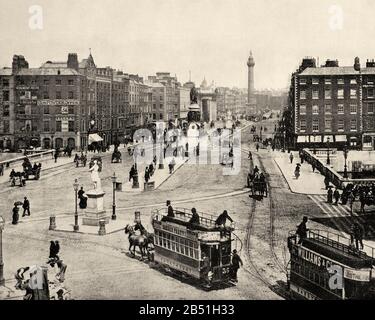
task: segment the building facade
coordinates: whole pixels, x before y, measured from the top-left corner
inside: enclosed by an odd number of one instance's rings
[[[375,120],[374,115],[375,89],[374,85],[375,77],[375,69],[373,61],[367,61],[366,66],[361,69],[359,58],[355,58],[353,66],[340,67],[337,60],[327,60],[325,64],[320,67],[316,66],[315,58],[305,58],[300,67],[292,76],[289,97],[289,107],[293,125],[293,130],[288,134],[294,147],[313,146],[325,146],[334,145],[338,147],[349,146],[355,148],[374,149]]]

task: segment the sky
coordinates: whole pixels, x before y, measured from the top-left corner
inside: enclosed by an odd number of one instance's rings
[[[189,69],[193,81],[199,85],[205,76],[209,83],[215,81],[216,86],[247,87],[247,58],[251,49],[255,60],[255,89],[275,88],[288,88],[290,75],[306,55],[318,58],[321,65],[327,59],[338,59],[340,65],[353,65],[355,56],[360,57],[362,63],[375,56],[375,25],[373,17],[375,0],[313,0],[121,0],[0,0],[0,67],[10,66],[14,54],[23,54],[32,67],[38,67],[47,60],[65,61],[69,52],[76,52],[80,60],[88,56],[90,47],[97,67],[109,66],[131,73],[147,76],[159,71],[176,74],[181,83],[189,81]],[[41,14],[33,8],[36,4],[41,7]]]

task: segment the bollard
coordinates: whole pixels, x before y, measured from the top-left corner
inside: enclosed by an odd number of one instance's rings
[[[99,229],[98,234],[101,235],[101,236],[106,234],[105,221],[106,220],[100,220],[99,223]]]
[[[49,230],[55,230],[56,228],[56,218],[53,214],[51,217],[50,215],[50,221]]]

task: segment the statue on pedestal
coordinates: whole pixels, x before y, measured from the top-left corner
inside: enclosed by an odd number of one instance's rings
[[[94,190],[102,190],[101,185],[101,180],[99,176],[99,167],[97,163],[97,160],[94,160],[94,164],[89,170],[91,173],[91,179],[94,185]]]

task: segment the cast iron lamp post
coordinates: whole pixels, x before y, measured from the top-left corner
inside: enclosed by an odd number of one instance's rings
[[[75,232],[79,231],[78,218],[78,209],[77,204],[78,192],[79,184],[77,179],[76,178],[74,184],[73,182],[73,186],[75,193],[75,217],[74,232]]]
[[[5,282],[3,270],[4,267],[2,249],[2,235],[5,225],[5,221],[3,217],[1,215],[0,218],[0,286],[4,286],[5,284]]]
[[[113,196],[112,213],[112,220],[116,220],[116,204],[115,200],[116,188],[116,182],[117,178],[115,172],[114,172],[112,177],[111,177],[113,185]]]
[[[327,141],[327,165],[330,165],[330,139],[328,136]]]

